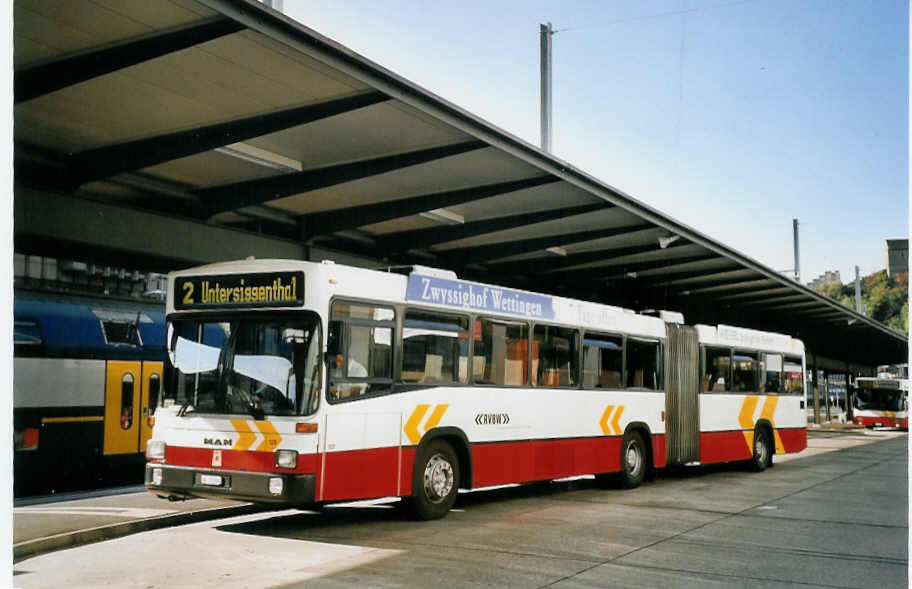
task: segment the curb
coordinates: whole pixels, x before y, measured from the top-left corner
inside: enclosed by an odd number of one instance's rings
[[[63,549],[109,540],[140,532],[175,526],[202,522],[217,519],[251,514],[269,510],[268,507],[251,504],[242,504],[237,506],[225,507],[217,507],[200,510],[177,513],[78,530],[20,542],[13,545],[13,563],[17,563],[27,558]]]

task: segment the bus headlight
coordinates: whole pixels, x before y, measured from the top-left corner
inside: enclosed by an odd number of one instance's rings
[[[147,442],[146,457],[149,460],[164,460],[166,451],[166,442],[159,440],[151,440]]]
[[[293,469],[297,467],[297,452],[293,450],[281,449],[276,451],[275,456],[275,466],[280,468]]]

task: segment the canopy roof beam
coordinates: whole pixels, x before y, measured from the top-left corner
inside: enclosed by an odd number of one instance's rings
[[[487,144],[480,141],[469,141],[456,144],[369,159],[332,166],[235,183],[196,191],[207,210],[209,216],[247,206],[265,203],[272,200],[382,174],[485,148]]]
[[[439,226],[402,232],[381,238],[384,249],[395,251],[404,251],[418,243],[425,247],[480,236],[505,230],[537,224],[602,210],[606,210],[614,206],[609,203],[595,204],[561,208],[538,212],[499,217],[452,226]]]
[[[342,229],[350,229],[410,216],[435,209],[461,204],[557,182],[554,176],[539,176],[526,179],[429,194],[310,214],[301,218],[304,229],[303,239],[310,239],[315,236],[329,234]],[[397,236],[388,239],[397,240],[398,245],[395,249],[403,252],[415,247],[415,243],[425,244],[414,237],[411,243],[406,240],[399,242]],[[442,227],[441,229],[458,229],[461,227]]]
[[[88,182],[155,165],[312,122],[369,106],[390,99],[384,94],[373,90],[351,96],[210,125],[83,151],[71,156],[69,165],[72,182],[77,186]]]
[[[76,53],[54,61],[29,67],[14,73],[14,102],[18,103],[39,97],[61,89],[159,57],[198,45],[246,29],[244,25],[230,18],[216,17],[198,22]]]

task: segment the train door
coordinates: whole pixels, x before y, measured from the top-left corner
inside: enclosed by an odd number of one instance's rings
[[[145,452],[147,441],[151,438],[152,430],[150,419],[152,412],[159,402],[161,390],[163,362],[143,362],[142,369],[142,387],[140,397],[141,406],[140,417],[140,429],[139,452]]]
[[[140,404],[141,371],[142,363],[138,361],[108,361],[105,394],[105,426],[104,455],[133,453],[138,452]]]

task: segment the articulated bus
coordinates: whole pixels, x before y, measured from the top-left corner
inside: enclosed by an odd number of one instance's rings
[[[271,260],[244,260],[195,268],[170,274],[163,401],[155,413],[153,435],[147,447],[146,488],[164,498],[210,497],[300,506],[369,498],[402,497],[421,520],[444,517],[460,490],[594,474],[598,480],[633,489],[663,466],[744,461],[759,471],[771,465],[774,454],[800,451],[806,447],[803,343],[788,336],[726,326],[685,326],[681,314],[662,312],[662,319],[621,308],[461,280],[452,272],[416,266],[407,274],[366,270],[336,264]]]
[[[855,379],[853,418],[854,424],[868,427],[887,427],[908,429],[908,404],[909,382],[907,365],[878,367],[878,377],[859,377]]]

